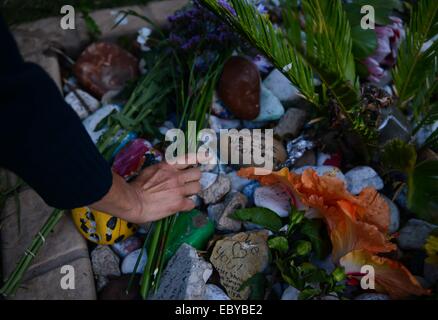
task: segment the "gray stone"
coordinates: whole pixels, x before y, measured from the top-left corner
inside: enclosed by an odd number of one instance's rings
[[[400,229],[399,233],[399,237],[397,238],[399,246],[403,249],[423,249],[425,242],[431,231],[438,227],[425,221],[417,219],[410,219],[405,226]]]
[[[216,132],[219,133],[221,129],[236,129],[240,128],[241,124],[240,120],[236,119],[222,119],[213,115],[209,115],[209,127]]]
[[[214,208],[208,209],[209,217],[215,221],[216,229],[220,231],[227,232],[236,232],[240,230],[242,226],[242,222],[228,217],[237,210],[245,207],[247,203],[247,199],[242,193],[238,192],[232,192],[227,195],[223,203],[210,206]]]
[[[257,224],[246,221],[242,223],[245,230],[249,231],[262,230],[264,229],[264,227]]]
[[[379,194],[384,198],[388,205],[390,210],[390,222],[388,230],[389,233],[393,233],[397,231],[399,229],[400,223],[400,215],[399,210],[396,204],[383,194]]]
[[[199,300],[204,298],[206,293],[206,284],[212,273],[212,265],[198,256],[196,249],[186,244],[182,244],[174,256],[172,257],[164,271],[162,276],[160,285],[156,294],[152,299],[161,300]]]
[[[219,201],[230,191],[231,187],[231,181],[226,175],[220,174],[215,182],[210,186],[206,189],[200,191],[199,195],[203,200],[205,204],[217,203]]]
[[[81,119],[85,119],[89,115],[89,111],[93,112],[97,110],[100,105],[99,101],[89,94],[82,90],[78,89],[67,94],[65,100],[74,110]]]
[[[274,185],[270,186],[265,186],[257,188],[254,193],[254,202],[257,207],[267,208],[277,213],[280,217],[284,217],[288,216],[291,208],[291,204],[289,195],[282,186],[278,185]]]
[[[423,274],[425,279],[428,283],[435,284],[438,280],[438,265],[426,262],[424,264],[424,272]]]
[[[293,170],[294,172],[298,174],[302,174],[305,170],[310,168],[314,170],[319,176],[326,175],[328,175],[332,177],[335,177],[341,180],[346,184],[347,182],[345,177],[340,169],[333,166],[324,165],[320,166],[304,166]]]
[[[234,300],[244,300],[249,297],[250,289],[247,287],[242,290],[242,284],[257,273],[262,272],[267,268],[269,260],[269,250],[267,244],[268,233],[264,230],[255,232],[242,232],[217,241],[213,249],[210,259],[211,262],[218,272],[220,277],[220,281],[226,290],[229,297]]]
[[[411,128],[408,120],[399,109],[394,107],[380,109],[381,115],[381,122],[378,126],[379,136],[380,143],[383,144],[390,140],[395,139],[400,139],[404,141],[408,141],[411,137]]]
[[[336,269],[336,265],[334,263],[331,254],[328,256],[323,260],[321,260],[314,258],[311,259],[311,263],[312,263],[319,268],[323,269],[324,270],[329,274],[330,274]]]
[[[133,251],[138,249],[142,246],[142,242],[139,237],[134,236],[132,236],[122,241],[116,243],[111,246],[113,250],[120,258],[124,258]]]
[[[108,280],[107,276],[120,276],[121,274],[119,265],[120,263],[119,257],[111,250],[109,246],[98,245],[91,253],[91,259],[93,271],[97,282],[96,286],[98,291],[99,291],[107,284]]]
[[[241,177],[237,175],[237,171],[233,171],[229,173],[226,175],[230,178],[231,184],[231,190],[234,191],[242,191],[243,188],[250,183],[251,183],[252,180],[244,178]]]
[[[385,294],[373,293],[363,293],[354,298],[356,299],[354,300],[391,300],[389,296]]]
[[[273,69],[263,82],[263,85],[271,91],[281,102],[286,104],[292,102],[300,97],[299,92],[296,87],[292,85],[292,83],[277,69]]]
[[[142,249],[140,248],[131,253],[123,259],[121,267],[121,270],[123,274],[127,274],[134,273],[135,266],[137,262],[139,256]],[[146,249],[144,249],[139,263],[137,267],[136,272],[138,274],[142,274],[145,268],[147,263],[147,258],[148,260]]]
[[[213,284],[207,284],[206,287],[205,293],[203,299],[206,300],[230,300],[230,299],[222,289],[217,286]]]
[[[298,300],[298,297],[301,291],[291,286],[288,286],[281,296],[281,300]]]
[[[349,191],[353,194],[359,194],[364,188],[368,187],[372,187],[378,190],[382,189],[384,185],[382,180],[379,176],[375,170],[370,167],[366,166],[360,166],[352,169],[345,174],[345,177],[347,181],[347,186]]]
[[[306,121],[307,113],[303,110],[295,108],[289,108],[279,121],[277,125],[274,129],[274,134],[281,139],[292,139],[297,137],[300,133]]]
[[[204,190],[208,188],[217,180],[218,176],[217,174],[209,172],[202,172],[200,180],[201,190]]]
[[[260,113],[254,121],[258,122],[259,121],[272,121],[280,119],[285,112],[283,106],[278,98],[268,89],[262,85],[261,86],[260,109]]]
[[[314,150],[306,150],[303,155],[295,161],[294,166],[294,167],[299,168],[305,166],[314,166],[316,163],[316,158]]]

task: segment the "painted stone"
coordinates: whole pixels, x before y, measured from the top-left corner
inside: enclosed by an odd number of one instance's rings
[[[210,260],[220,275],[220,281],[226,290],[229,297],[234,300],[244,300],[248,298],[251,290],[247,287],[242,290],[242,284],[256,274],[265,270],[268,265],[269,255],[269,250],[267,244],[268,232],[264,230],[255,232],[242,232],[223,239],[216,242],[211,255]]]
[[[120,89],[129,81],[134,79],[139,75],[138,64],[138,59],[128,52],[115,44],[103,42],[96,42],[88,46],[81,54],[73,67],[73,71],[79,82],[84,88],[95,95],[99,98],[103,96],[107,91]]]

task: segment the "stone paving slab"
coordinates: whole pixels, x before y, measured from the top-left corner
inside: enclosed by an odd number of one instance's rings
[[[33,54],[37,51],[46,51],[51,45],[64,50],[66,54],[74,57],[78,55],[81,51],[91,40],[88,34],[84,21],[81,17],[80,13],[76,12],[76,29],[63,30],[60,26],[60,21],[61,15],[58,17],[51,17],[32,22],[21,24],[13,27],[12,31],[22,52],[24,55]],[[90,15],[96,22],[102,33],[98,40],[109,41],[114,41],[119,37],[123,35],[135,34],[140,28],[149,25],[146,21],[138,17],[132,16],[127,17],[126,22],[119,24],[115,29],[113,27],[117,18],[117,12],[131,10],[147,17],[158,25],[164,25],[167,21],[168,16],[188,3],[188,0],[168,0],[164,1],[155,1],[143,6],[130,6],[115,8],[98,10],[91,13]],[[38,45],[26,45],[30,42]],[[24,47],[27,49],[23,52]]]
[[[64,299],[72,296],[81,299],[94,299],[96,296],[86,240],[78,233],[69,215],[66,214],[47,238],[45,243],[24,277],[23,288],[29,288],[25,290],[19,290],[14,298],[19,299],[28,297],[32,291],[35,295],[33,299],[38,299],[41,295],[38,291],[48,291],[42,295],[48,295],[53,298]],[[18,216],[16,204],[13,198],[8,199],[3,210],[0,215],[1,223],[1,234],[2,267],[4,279],[14,270],[16,264],[30,244],[32,240],[53,210],[30,188],[19,193],[20,204],[20,216]],[[47,284],[57,277],[61,277],[60,268],[67,264],[75,265],[76,273],[78,275],[76,283],[77,293],[72,293],[68,290],[59,291],[59,281],[51,285]],[[21,231],[18,230],[18,218],[21,223]],[[40,288],[37,284],[44,284]]]
[[[89,258],[81,258],[68,263],[74,268],[75,276],[75,289],[62,289],[61,284],[61,278],[65,275],[60,272],[60,267],[55,268],[42,275],[36,277],[24,282],[12,299],[15,300],[92,300],[96,299],[96,294],[93,282],[93,276],[89,261]]]

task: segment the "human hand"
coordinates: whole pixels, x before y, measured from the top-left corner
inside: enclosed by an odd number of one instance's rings
[[[130,185],[135,189],[140,205],[136,210],[136,214],[130,217],[130,221],[136,223],[143,223],[158,220],[181,211],[187,211],[193,209],[195,206],[194,202],[188,197],[198,193],[201,189],[199,181],[201,176],[201,172],[199,168],[193,168],[188,164],[177,164],[173,165],[163,162],[144,169],[139,175]]]

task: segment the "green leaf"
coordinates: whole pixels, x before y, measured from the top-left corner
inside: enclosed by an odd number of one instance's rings
[[[294,253],[300,256],[304,256],[309,255],[312,249],[312,245],[311,242],[303,240],[299,240],[294,243]]]
[[[287,234],[291,234],[301,223],[304,219],[304,215],[305,213],[306,212],[297,210],[295,207],[292,207],[289,216],[289,222]]]
[[[233,214],[229,215],[230,218],[241,221],[248,221],[264,227],[272,231],[277,232],[282,227],[282,223],[280,217],[276,213],[269,209],[265,208],[257,207],[252,208],[247,208],[236,210]]]
[[[426,161],[417,165],[409,177],[408,184],[408,207],[421,218],[433,223],[438,223],[438,161],[432,160],[434,161]]]
[[[377,46],[377,37],[375,31],[371,29],[362,29],[359,25],[354,27],[353,26],[351,34],[353,41],[353,45],[352,50],[355,58],[361,60],[373,54]]]
[[[302,290],[299,295],[298,298],[300,300],[309,300],[321,294],[321,290],[320,289],[312,288],[307,288],[303,290]]]
[[[383,146],[382,159],[383,164],[389,169],[393,169],[401,171],[408,174],[413,170],[417,159],[417,154],[414,146],[413,145],[399,139],[394,139],[389,141]]]
[[[279,236],[268,240],[268,244],[269,248],[276,250],[283,254],[287,253],[287,252],[289,248],[288,241],[285,237],[281,236]]]
[[[239,289],[239,291],[241,291],[248,287],[250,288],[250,294],[248,299],[251,300],[262,300],[264,299],[265,291],[265,287],[266,281],[265,276],[261,273],[256,273],[256,274],[245,281],[242,284]]]
[[[344,270],[342,267],[338,267],[332,272],[332,276],[336,282],[339,282],[345,279],[346,277]]]
[[[328,250],[328,242],[324,241],[321,235],[321,233],[323,226],[322,221],[316,219],[310,220],[306,219],[303,223],[300,230],[302,234],[307,236],[311,243],[317,257],[321,259],[325,254]]]
[[[392,21],[389,18],[394,10],[402,10],[402,2],[398,0],[384,0],[386,1],[378,0],[354,0],[349,3],[343,3],[348,16],[351,26],[359,25],[361,20],[364,15],[360,12],[362,6],[366,5],[370,5],[374,8],[375,16],[375,21],[377,24],[384,25],[388,24]]]
[[[413,10],[405,38],[401,44],[398,53],[397,63],[392,73],[396,90],[399,98],[398,103],[399,107],[406,107],[407,103],[421,92],[428,90],[436,81],[436,77],[438,73],[438,41],[435,41],[427,50],[423,50],[423,44],[435,35],[438,29],[438,1],[434,0],[422,0],[417,3]]]

